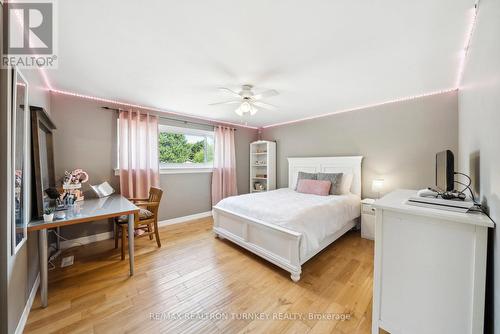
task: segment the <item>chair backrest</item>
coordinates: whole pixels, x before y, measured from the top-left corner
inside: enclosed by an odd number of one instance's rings
[[[154,187],[151,187],[149,193],[149,202],[156,202],[160,203],[162,197],[163,191],[162,189]],[[155,206],[148,207],[146,208],[153,213],[157,218],[157,213],[159,205]]]

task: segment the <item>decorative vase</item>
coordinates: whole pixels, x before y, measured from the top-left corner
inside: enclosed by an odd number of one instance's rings
[[[44,221],[47,222],[51,222],[53,221],[54,213],[50,214],[44,214],[43,217]]]

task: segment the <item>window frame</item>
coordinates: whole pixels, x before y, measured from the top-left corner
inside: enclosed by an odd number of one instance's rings
[[[158,160],[160,174],[174,174],[197,173],[209,173],[213,172],[213,162],[208,164],[169,164],[167,167]],[[181,134],[195,135],[212,136],[215,142],[214,131],[190,128],[186,128],[162,124],[158,124],[158,134],[163,131],[164,132],[183,133]],[[114,175],[119,176],[120,175],[119,162],[120,138],[119,127],[119,118],[117,118],[116,125],[116,149]]]

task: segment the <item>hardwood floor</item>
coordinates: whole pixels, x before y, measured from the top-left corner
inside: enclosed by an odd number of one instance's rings
[[[373,242],[360,238],[359,232],[349,232],[304,265],[302,278],[297,284],[291,281],[288,273],[227,241],[216,239],[211,231],[212,219],[208,218],[191,222],[163,227],[160,232],[162,248],[158,249],[155,242],[143,237],[136,240],[136,275],[130,278],[128,274],[128,261],[120,261],[120,251],[114,249],[112,239],[68,250],[63,255],[75,254],[75,265],[63,269],[59,268],[49,272],[49,307],[41,309],[39,297],[35,300],[25,328],[25,333],[119,333],[123,332],[164,333],[370,333],[373,266]],[[324,320],[317,317],[335,317],[335,314],[349,319]],[[188,319],[197,315],[203,319]]]

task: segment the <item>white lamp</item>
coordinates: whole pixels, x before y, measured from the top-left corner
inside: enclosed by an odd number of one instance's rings
[[[383,189],[384,183],[384,179],[374,179],[372,182],[372,192],[376,192],[378,194],[378,198],[380,198],[380,193]]]
[[[255,115],[257,111],[257,108],[250,103],[246,101],[244,101],[234,112],[240,116],[242,116],[245,114],[250,113],[250,115]]]

